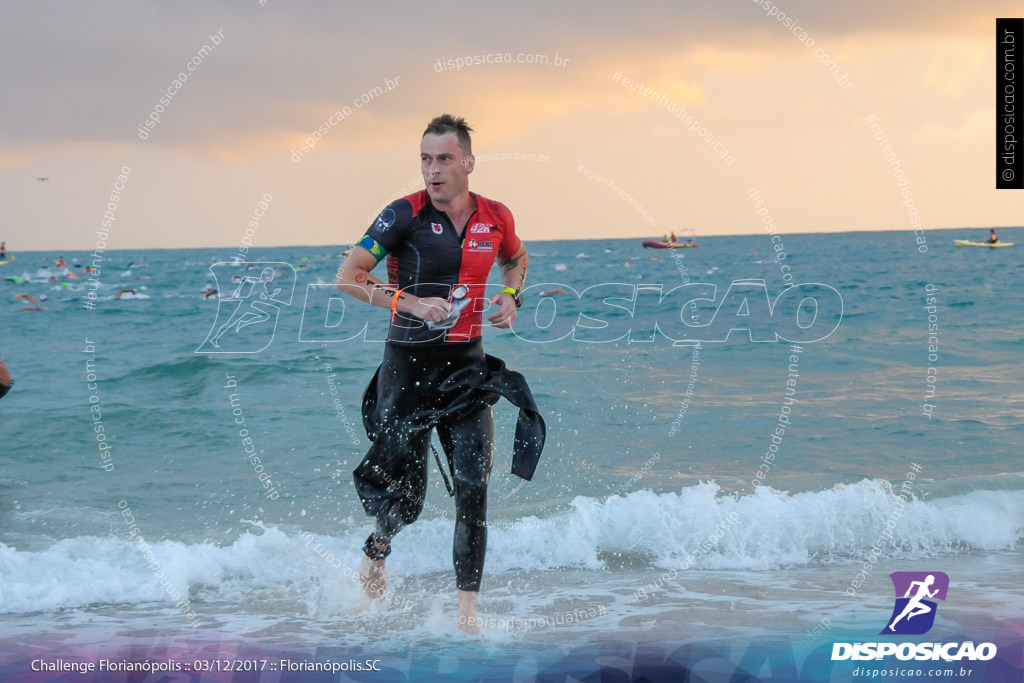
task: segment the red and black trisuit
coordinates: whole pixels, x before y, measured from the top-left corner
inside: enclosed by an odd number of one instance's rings
[[[408,313],[394,312],[382,362],[363,396],[363,421],[372,446],[353,474],[355,485],[366,513],[376,517],[376,527],[363,548],[371,559],[383,559],[390,551],[390,541],[401,528],[416,521],[422,510],[426,491],[430,433],[435,427],[452,474],[456,511],[453,556],[458,589],[479,591],[486,545],[486,490],[493,457],[493,419],[491,406],[503,396],[520,408],[512,472],[530,480],[543,447],[545,426],[523,375],[507,369],[501,360],[484,353],[481,340],[483,311],[490,294],[500,291],[501,285],[486,285],[496,257],[511,258],[521,249],[511,213],[504,205],[474,194],[478,208],[459,232],[445,213],[435,208],[424,190],[393,202],[382,211],[358,244],[380,260],[386,256],[390,284],[414,296],[448,298],[459,284],[467,287],[472,300],[451,329],[429,329],[422,320]],[[387,549],[376,550],[373,541]]]

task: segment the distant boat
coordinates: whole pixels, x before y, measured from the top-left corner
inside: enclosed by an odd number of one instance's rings
[[[685,242],[667,242],[659,240],[644,240],[642,244],[644,248],[666,249],[689,248],[695,248],[699,246],[697,243],[691,241]]]
[[[987,247],[992,248],[1013,247],[1015,243],[1009,242],[997,242],[993,243],[985,241],[961,240],[954,240],[956,246],[963,247]]]

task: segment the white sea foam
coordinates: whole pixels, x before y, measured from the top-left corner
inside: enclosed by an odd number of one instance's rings
[[[642,566],[678,569],[684,562],[690,570],[764,569],[857,562],[876,544],[899,501],[887,481],[867,480],[822,491],[791,494],[762,487],[752,496],[725,494],[710,482],[668,493],[641,491],[600,500],[578,496],[569,509],[546,518],[528,517],[517,520],[491,520],[486,573],[491,576],[525,569],[534,572],[564,568],[603,569],[610,555],[631,557]],[[153,554],[179,592],[204,601],[246,603],[256,591],[265,599],[305,603],[309,616],[336,614],[361,596],[354,577],[366,528],[351,529],[338,536],[318,536],[269,526],[242,533],[230,546],[164,540],[152,544]],[[79,537],[61,540],[39,551],[23,551],[0,543],[0,613],[21,613],[106,604],[168,603],[172,602],[133,541],[116,538]],[[914,559],[974,550],[1011,550],[1024,539],[1024,490],[972,490],[933,500],[909,500],[881,550],[880,557]],[[451,519],[437,518],[418,522],[397,536],[389,566],[396,579],[391,607],[403,605],[403,582],[451,572]]]

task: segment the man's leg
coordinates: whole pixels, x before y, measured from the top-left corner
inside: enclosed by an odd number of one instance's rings
[[[360,577],[364,591],[370,599],[382,597],[387,589],[385,558],[390,554],[392,538],[405,526],[414,522],[422,511],[426,491],[427,457],[430,432],[410,438],[408,430],[396,429],[387,431],[396,438],[381,435],[353,473],[356,488],[366,512],[377,519],[375,530],[364,543]]]
[[[458,424],[438,426],[439,438],[453,468],[456,509],[456,520],[453,544],[453,560],[458,591],[459,626],[470,633],[477,633],[476,608],[485,556],[487,531],[486,526],[487,485],[493,458],[493,419],[490,405],[459,420]]]
[[[364,548],[364,554],[361,561],[359,579],[365,595],[372,600],[383,598],[387,591],[387,582],[385,557],[390,553],[390,545],[377,544],[372,535]]]

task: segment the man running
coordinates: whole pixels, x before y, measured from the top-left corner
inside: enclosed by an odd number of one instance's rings
[[[513,217],[504,205],[468,191],[468,177],[474,168],[469,127],[463,119],[444,114],[431,121],[421,139],[421,167],[426,189],[393,202],[385,208],[338,270],[337,287],[361,300],[391,310],[392,316],[384,358],[363,397],[363,420],[372,446],[354,473],[355,486],[367,514],[376,517],[376,528],[365,543],[362,574],[364,588],[370,597],[381,597],[386,590],[385,564],[394,534],[417,519],[424,505],[431,431],[436,428],[453,477],[456,517],[453,551],[460,628],[476,634],[476,608],[486,545],[486,493],[493,453],[493,419],[491,407],[502,395],[520,408],[512,472],[530,480],[544,444],[544,424],[523,376],[506,368],[503,362],[482,352],[482,313],[486,303],[498,307],[487,319],[494,327],[509,328],[515,322],[528,265],[527,251],[515,233]],[[500,266],[503,289],[487,298],[487,278],[495,262]],[[388,285],[369,274],[383,257],[388,256]]]

